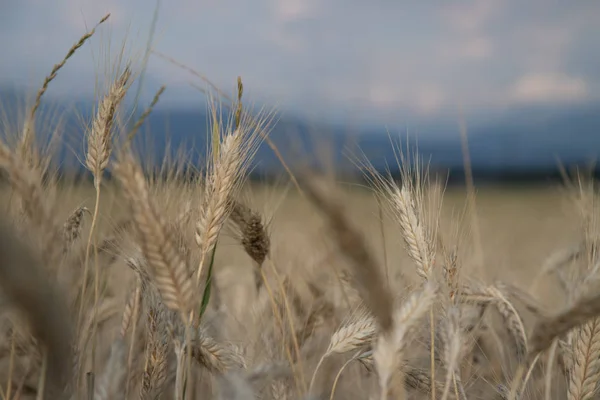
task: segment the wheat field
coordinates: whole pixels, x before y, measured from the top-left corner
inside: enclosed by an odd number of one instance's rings
[[[242,80],[228,121],[212,119],[210,155],[201,174],[187,177],[175,164],[166,164],[166,178],[145,174],[132,140],[164,90],[138,119],[122,125],[122,102],[138,73],[130,63],[120,61],[99,100],[85,135],[87,148],[80,158],[94,184],[72,180],[57,173],[52,153],[43,152],[37,144],[36,112],[47,87],[70,57],[95,33],[94,29],[82,37],[48,76],[17,132],[4,132],[0,144],[0,208],[0,281],[3,303],[0,331],[0,394],[3,399],[351,399],[595,399],[597,395],[600,365],[600,300],[596,294],[598,272],[596,191],[593,180],[577,173],[563,185],[513,188],[443,187],[418,159],[402,159],[402,180],[395,181],[363,164],[367,184],[353,184],[307,171],[289,172],[279,184],[251,183],[246,177],[258,145],[269,140],[270,115],[252,113],[244,107]]]

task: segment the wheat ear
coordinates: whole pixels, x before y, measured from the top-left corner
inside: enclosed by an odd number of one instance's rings
[[[164,313],[160,312],[160,307],[150,307],[147,313],[147,330],[148,334],[145,359],[145,363],[140,392],[140,397],[142,400],[158,398],[162,394],[167,376],[167,360],[168,344],[166,330]]]
[[[179,312],[183,321],[187,321],[193,306],[194,294],[193,286],[189,278],[187,265],[178,252],[175,244],[167,232],[165,220],[157,211],[150,197],[145,179],[139,166],[129,157],[115,165],[115,173],[123,188],[127,199],[132,209],[137,228],[140,234],[142,251],[149,267],[153,279],[166,306],[175,311]]]
[[[231,202],[232,206],[230,218],[237,226],[241,234],[241,243],[245,251],[254,262],[258,270],[254,271],[256,289],[259,290],[262,284],[262,280],[260,270],[270,250],[270,238],[265,226],[262,221],[261,216],[249,207],[233,199]]]
[[[568,400],[574,400],[591,399],[595,395],[597,388],[597,384],[600,377],[600,318],[595,318],[577,328],[575,335],[574,351],[572,364],[573,366],[570,372],[568,386]]]
[[[96,194],[93,215],[85,253],[84,264],[83,281],[78,319],[78,324],[81,323],[86,292],[91,248],[95,238],[95,230],[99,214],[100,206],[101,183],[103,172],[107,165],[110,157],[113,125],[118,108],[127,91],[131,72],[127,67],[111,86],[108,92],[102,100],[97,111],[88,140],[88,150],[86,156],[86,167],[92,172],[94,179],[94,185]],[[94,267],[94,310],[97,309],[100,293],[100,270],[96,256]],[[96,345],[94,340],[91,355],[91,363],[95,364]],[[96,323],[92,327],[94,338],[96,333]],[[97,246],[94,253],[97,257]]]
[[[215,340],[206,334],[202,329],[198,329],[195,339],[193,338],[191,349],[191,355],[198,363],[214,373],[223,373],[231,369],[241,368],[245,368],[246,363],[240,350],[234,346],[220,343]]]
[[[196,274],[196,284],[199,285],[203,274],[203,267],[208,256],[215,246],[219,233],[231,211],[230,199],[234,198],[237,190],[243,182],[245,174],[260,142],[259,131],[261,126],[252,127],[243,118],[233,132],[224,134],[206,180],[204,199],[199,218],[196,225],[196,241],[201,250],[200,262]]]
[[[345,353],[367,345],[372,341],[376,333],[376,324],[373,318],[363,308],[357,312],[340,327],[336,330],[332,336],[328,347],[323,355],[320,359],[313,373],[309,387],[309,394],[311,392],[318,370],[326,358],[333,353]]]
[[[33,142],[35,119],[37,111],[41,103],[41,99],[46,92],[50,83],[55,79],[59,71],[74,54],[78,49],[84,45],[86,41],[92,37],[99,26],[109,19],[110,14],[107,14],[96,24],[92,30],[80,37],[78,41],[69,49],[62,61],[55,65],[53,67],[49,75],[45,78],[41,88],[38,90],[33,107],[30,109],[29,114],[25,122],[19,146],[20,157],[32,167],[35,160],[28,159],[27,152],[33,150]]]
[[[63,252],[67,253],[75,241],[80,237],[82,228],[83,218],[86,213],[91,214],[90,210],[86,206],[81,206],[72,212],[64,223],[63,228],[64,248]]]

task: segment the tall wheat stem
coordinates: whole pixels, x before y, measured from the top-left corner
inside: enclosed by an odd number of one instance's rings
[[[83,287],[82,288],[78,318],[78,323],[79,329],[81,329],[82,317],[87,285],[87,278],[89,271],[89,262],[91,247],[99,213],[100,201],[100,186],[101,180],[97,178],[94,178],[94,184],[96,193],[94,210],[86,247],[84,262]],[[97,280],[99,272],[97,262],[95,264],[95,279]],[[97,291],[97,282],[95,282],[95,306],[97,303],[96,299]],[[94,351],[92,353],[92,370],[93,366]],[[96,312],[94,306],[94,315]]]
[[[304,393],[307,393],[307,389],[306,382],[304,375],[302,364],[300,359],[301,357],[299,344],[296,336],[296,332],[292,314],[287,297],[283,283],[271,258],[268,256],[269,263],[272,269],[280,289],[286,311],[288,321],[292,334],[292,338],[293,344],[297,358],[298,364],[298,370],[300,375],[300,379]]]
[[[342,374],[342,373],[349,364],[355,360],[361,354],[362,350],[359,350],[356,354],[345,362],[340,369],[334,379],[333,383],[329,400],[333,400],[336,388],[339,380]]]
[[[267,280],[266,276],[262,268],[260,271],[264,286],[267,291],[270,300],[273,313],[274,314],[280,328],[281,334],[282,342],[284,342],[285,334],[284,327],[285,329],[284,323],[282,317],[279,312],[276,304],[274,295],[271,287]],[[284,345],[283,347],[293,372],[295,368],[292,355],[289,347]],[[295,373],[294,375],[295,379],[297,379]]]
[[[86,247],[84,262],[84,269],[80,305],[78,315],[78,333],[81,329],[83,320],[83,313],[87,284],[87,279],[89,272],[89,259],[92,241],[99,213],[100,189],[100,181],[94,178],[96,193],[95,205]],[[92,341],[91,370],[94,371],[95,353],[95,321],[97,305],[97,301],[95,299],[94,313],[92,328],[94,331],[92,335]],[[80,370],[77,377],[78,388],[80,386],[82,374],[82,370]],[[95,266],[95,276],[96,282],[98,277],[98,264],[96,259]],[[84,364],[82,361],[80,368],[84,369]],[[95,289],[95,298],[97,293]]]
[[[86,292],[87,277],[89,272],[89,259],[92,241],[92,237],[95,230],[96,223],[99,212],[99,205],[100,195],[99,184],[98,180],[94,177],[94,184],[96,192],[95,204],[87,242],[86,247],[84,262],[84,267],[82,289],[80,301],[80,305],[78,313],[78,329],[82,328],[81,327],[83,310]]]
[[[136,339],[138,320],[137,320],[140,310],[141,294],[136,296],[134,302],[134,306],[132,320],[133,324],[130,339],[130,344],[128,353],[127,364],[127,372],[125,394],[125,399],[129,397],[131,373],[133,360],[134,346]]]
[[[430,334],[431,348],[430,352],[431,374],[431,396],[432,400],[435,400],[436,396],[435,373],[435,317],[434,315],[433,304],[430,309],[430,314],[429,312],[430,320]]]

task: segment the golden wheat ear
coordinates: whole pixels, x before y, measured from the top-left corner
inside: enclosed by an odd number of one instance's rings
[[[262,284],[262,277],[260,269],[269,253],[271,244],[269,235],[260,215],[249,207],[234,199],[231,199],[232,208],[231,209],[230,218],[240,231],[239,240],[247,254],[255,264],[254,276],[256,289],[259,290]]]

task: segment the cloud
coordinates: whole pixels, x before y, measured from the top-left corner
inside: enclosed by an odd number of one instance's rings
[[[559,102],[580,101],[586,99],[588,94],[586,82],[583,79],[559,74],[532,74],[521,77],[514,85],[510,91],[511,98],[518,102],[533,103],[550,103]]]
[[[317,12],[317,3],[311,0],[271,0],[271,7],[273,10],[276,20],[280,23],[285,23],[312,16]]]
[[[430,115],[461,105],[473,110],[513,106],[529,102],[600,101],[600,69],[590,67],[600,64],[600,43],[593,40],[600,32],[595,16],[600,14],[600,2],[563,3],[534,0],[525,3],[515,0],[466,0],[458,2],[439,2],[331,0],[326,2],[314,0],[162,0],[155,40],[156,49],[201,72],[225,90],[232,91],[238,74],[244,78],[247,96],[299,113],[329,113],[339,115],[358,108],[373,115],[410,113]],[[143,51],[156,2],[145,0],[57,0],[47,4],[34,0],[11,3],[10,18],[0,22],[0,87],[13,82],[36,85],[76,39],[106,12],[112,12],[110,24],[100,29],[98,35],[75,55],[50,89],[60,93],[89,94],[93,92],[93,78],[106,53],[108,37],[114,50],[126,39],[137,55]],[[154,56],[149,64],[148,75],[151,81],[169,85],[169,99],[180,104],[196,104],[200,93],[183,87],[189,81],[201,82],[181,69]]]
[[[442,13],[443,20],[453,29],[462,33],[476,32],[484,29],[491,19],[498,16],[506,2],[501,0],[488,0],[472,1],[451,3],[443,8]]]
[[[434,86],[424,86],[417,91],[415,98],[417,110],[419,113],[427,115],[434,113],[439,110],[444,103],[445,99],[444,93],[438,88]]]
[[[464,47],[460,54],[463,57],[469,59],[483,59],[488,57],[492,55],[493,50],[493,46],[491,41],[489,38],[480,36],[471,38],[466,42]]]

